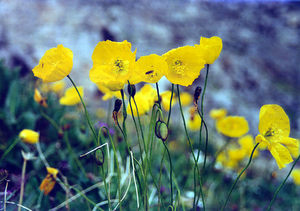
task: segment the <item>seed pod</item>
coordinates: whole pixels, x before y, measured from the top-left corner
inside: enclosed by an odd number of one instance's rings
[[[157,137],[164,141],[167,139],[169,133],[168,131],[168,127],[166,123],[161,121],[157,121],[155,127],[155,133]]]
[[[196,87],[194,94],[194,104],[197,105],[198,103],[198,102],[202,89],[199,85],[198,87]]]
[[[132,97],[134,97],[136,93],[136,89],[135,85],[131,84],[133,85],[128,85],[127,88],[128,94]]]

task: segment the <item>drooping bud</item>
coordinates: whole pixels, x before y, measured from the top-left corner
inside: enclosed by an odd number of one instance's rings
[[[112,117],[116,125],[117,125],[117,123],[118,113],[122,105],[122,100],[118,99],[116,99],[113,112],[112,115]]]
[[[164,141],[167,139],[169,133],[168,131],[168,127],[166,123],[162,121],[160,121],[160,120],[156,122],[155,129],[155,133],[157,137]]]
[[[99,150],[96,150],[95,155],[94,154],[95,161],[97,165],[102,166],[104,162],[104,158],[105,160],[104,155],[104,154],[102,150],[101,149],[97,149]]]
[[[119,112],[120,109],[122,105],[122,100],[118,99],[117,98],[114,105],[114,109],[113,112]]]
[[[131,84],[130,83],[127,87],[128,94],[132,97],[134,97],[136,93],[136,89],[135,85]]]
[[[194,94],[194,104],[197,105],[198,105],[198,102],[202,89],[199,85],[198,87],[196,87]]]

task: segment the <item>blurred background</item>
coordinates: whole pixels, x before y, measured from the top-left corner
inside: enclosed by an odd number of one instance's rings
[[[91,54],[99,41],[107,40],[120,41],[127,40],[132,43],[132,49],[137,49],[137,57],[155,53],[161,55],[173,48],[188,45],[198,44],[201,36],[207,37],[218,36],[223,39],[223,49],[219,58],[211,66],[205,98],[205,117],[208,121],[210,133],[210,148],[214,146],[219,137],[215,135],[214,122],[207,113],[213,108],[227,108],[229,115],[245,116],[250,126],[249,133],[255,136],[258,132],[259,109],[264,104],[280,104],[288,114],[291,124],[291,137],[300,139],[300,3],[283,1],[225,1],[167,0],[163,1],[143,0],[138,1],[126,0],[81,1],[77,0],[62,1],[54,0],[0,0],[0,58],[8,68],[4,68],[0,61],[0,156],[23,128],[34,128],[39,131],[46,156],[69,178],[72,184],[79,184],[85,187],[89,181],[80,173],[78,177],[75,163],[69,156],[59,134],[40,114],[42,110],[33,100],[34,80],[32,69],[47,50],[61,44],[74,52],[74,63],[71,75],[77,85],[84,86],[86,99],[89,109],[107,107],[101,99],[95,85],[89,80],[89,71],[92,66]],[[91,137],[87,135],[88,128],[84,127],[85,119],[72,109],[62,107],[57,102],[57,97],[50,94],[48,99],[49,109],[43,110],[62,126],[71,124],[69,135],[76,153],[81,153],[93,146]],[[265,206],[261,199],[265,197],[269,202],[275,189],[290,168],[285,169],[278,174],[278,178],[269,172],[279,170],[273,158],[271,162],[272,168],[264,162],[255,162],[255,172],[249,171],[245,185],[251,184],[251,205],[261,207]],[[28,167],[33,170],[26,176],[31,180],[26,184],[28,205],[34,204],[39,192],[36,187],[40,184],[45,173],[41,174],[43,167],[39,161]],[[19,188],[22,157],[19,150],[15,150],[0,166],[9,170],[11,177],[11,193]],[[278,210],[292,202],[298,202],[299,190],[290,185],[284,190],[290,193],[282,196]],[[175,172],[181,172],[184,165],[182,157],[184,151],[181,144],[177,153],[171,154],[176,161]],[[191,87],[181,88],[192,94],[196,86],[204,86],[205,69]],[[45,207],[52,207],[65,196],[57,190],[61,197],[50,198],[50,202],[43,201]],[[232,175],[226,174],[218,179],[229,187],[232,182]],[[162,90],[170,90],[170,84],[164,77],[159,83]],[[16,148],[33,152],[33,147],[29,147],[22,143]],[[89,172],[94,167],[93,161],[84,160]],[[182,181],[186,181],[191,169],[187,165]],[[174,140],[184,134],[177,135],[179,124],[174,126]],[[177,114],[175,109],[171,119],[176,123]],[[214,181],[218,174],[214,173],[207,177]],[[268,152],[263,157],[272,158]],[[65,82],[71,87],[70,81]],[[222,193],[217,188],[215,192]],[[211,200],[217,198],[212,195]],[[186,141],[183,136],[181,141]],[[295,206],[300,207],[299,203]]]
[[[160,55],[173,48],[185,45],[193,45],[198,43],[201,36],[209,37],[218,36],[223,39],[223,50],[218,60],[211,67],[206,98],[206,110],[223,107],[229,110],[229,114],[238,115],[245,115],[251,126],[251,133],[257,134],[258,115],[261,105],[272,103],[280,104],[288,113],[291,121],[292,131],[292,136],[300,137],[299,125],[300,121],[300,67],[299,63],[300,53],[300,4],[296,2],[244,1],[209,1],[183,0],[155,1],[151,0],[133,1],[112,0],[96,1],[51,1],[29,0],[25,2],[21,0],[0,0],[0,58],[5,59],[5,63],[12,67],[20,66],[22,74],[32,74],[31,69],[36,65],[43,54],[47,50],[61,44],[71,49],[74,53],[74,65],[71,75],[79,85],[84,85],[88,92],[87,96],[92,97],[96,88],[89,78],[89,71],[92,66],[91,56],[95,46],[100,41],[108,39],[118,41],[129,40],[137,51],[137,57],[154,53]],[[199,79],[195,84],[203,84],[204,70]],[[166,90],[169,83],[163,79],[160,83]]]

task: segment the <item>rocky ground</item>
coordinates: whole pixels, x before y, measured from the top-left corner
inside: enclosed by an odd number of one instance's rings
[[[246,116],[251,126],[251,133],[257,134],[258,115],[260,106],[269,103],[274,103],[282,105],[290,116],[292,128],[292,136],[299,138],[300,110],[300,3],[269,2],[265,3],[251,2],[246,3],[240,2],[234,3],[172,0],[162,1],[145,0],[139,1],[126,0],[83,1],[75,0],[70,1],[12,0],[0,0],[0,58],[5,58],[7,64],[11,66],[20,65],[24,74],[31,71],[46,50],[60,43],[74,51],[74,67],[71,74],[79,84],[87,87],[89,91],[88,96],[92,97],[96,86],[90,82],[88,75],[92,65],[91,56],[94,48],[98,42],[107,39],[119,41],[126,40],[130,41],[137,50],[137,56],[153,53],[162,54],[172,48],[185,45],[192,45],[198,43],[200,36],[220,36],[223,40],[223,50],[219,59],[211,67],[206,98],[206,112],[212,108],[224,107],[228,109],[230,114]],[[205,71],[203,71],[198,81],[202,85]],[[161,82],[166,86],[167,82]]]

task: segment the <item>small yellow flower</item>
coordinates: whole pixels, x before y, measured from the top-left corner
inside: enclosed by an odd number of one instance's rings
[[[249,158],[252,152],[255,145],[255,143],[254,139],[252,135],[248,135],[244,136],[240,138],[239,137],[238,143],[240,144],[241,148],[241,149],[245,151],[245,156],[246,154],[248,158]],[[253,158],[257,157],[259,153],[259,151],[255,150],[253,156]]]
[[[210,38],[201,37],[200,39],[200,43],[199,45],[195,45],[196,49],[198,49],[201,53],[203,57],[206,62],[206,64],[212,64],[219,56],[221,52],[222,48],[222,39],[219,37],[215,36]]]
[[[142,87],[140,91],[135,94],[134,98],[137,104],[139,115],[143,115],[147,113],[152,107],[153,106],[155,101],[157,98],[156,91],[151,85],[147,84],[146,85]],[[131,103],[134,116],[137,116],[137,113],[135,105],[133,100],[131,97]],[[129,104],[127,107],[127,113],[131,115],[131,109]]]
[[[218,131],[219,132],[226,136],[231,137],[239,137],[247,133],[249,129],[248,123],[246,119],[244,117],[238,116],[228,116],[221,119],[216,122],[216,127]]]
[[[300,169],[294,169],[291,174],[292,177],[294,182],[296,185],[300,185]]]
[[[106,101],[114,97],[119,98],[117,99],[122,99],[122,97],[120,91],[112,91],[104,86],[102,85],[97,85],[97,86],[100,91],[101,92],[105,95],[102,96],[102,100]]]
[[[62,93],[66,85],[64,80],[60,80],[62,81],[58,81],[51,84],[50,87],[51,91],[52,91],[59,95]]]
[[[293,161],[292,156],[296,158],[299,154],[299,140],[289,137],[290,130],[290,126],[289,119],[282,107],[278,105],[274,104],[268,104],[270,105],[265,105],[261,107],[259,117],[259,127],[258,127],[260,134],[256,136],[256,142],[265,144],[272,155],[275,159],[279,168],[280,169],[284,167],[289,163]]]
[[[201,69],[204,68],[205,62],[205,61],[199,50],[198,51],[195,47],[189,46],[183,46],[185,47],[181,47],[174,49],[173,49],[163,55],[168,65],[168,69],[165,75],[170,82],[174,84],[178,84],[184,86],[188,86],[192,84],[193,82],[200,74]]]
[[[188,106],[192,103],[193,99],[193,97],[190,93],[186,92],[182,92],[181,94],[180,92],[180,98],[182,106]]]
[[[155,54],[150,54],[152,55],[143,56],[138,59],[136,63],[135,73],[131,76],[130,83],[135,84],[140,82],[155,83],[159,81],[168,69],[168,66],[165,60],[160,56]]]
[[[219,120],[223,118],[227,115],[227,110],[225,109],[213,109],[209,112],[211,113],[209,114],[212,119]]]
[[[161,100],[161,104],[163,108],[165,111],[169,111],[170,106],[170,102],[172,93],[171,91],[166,91],[160,94]],[[171,103],[172,108],[176,102],[175,95],[173,92],[172,105]]]
[[[55,185],[58,172],[59,172],[58,169],[50,167],[47,167],[47,171],[48,173],[46,177],[42,182],[40,186],[40,190],[43,191],[44,195],[48,195],[51,192]]]
[[[189,119],[187,124],[188,128],[192,131],[198,131],[200,130],[201,122],[201,117],[197,114],[193,116],[194,117]]]
[[[61,99],[60,97],[59,103],[62,105],[70,106],[75,105],[79,103],[80,103],[80,98],[75,88],[73,87],[67,89],[63,97]],[[77,88],[82,98],[83,98],[84,94],[83,87],[79,86]]]
[[[58,45],[57,48],[54,48],[47,50],[43,57],[40,59],[39,64],[35,67],[33,69],[34,76],[40,78],[45,82],[53,82],[58,81],[64,78],[68,75],[69,75],[72,69],[73,65],[73,54],[71,50],[67,48],[66,48],[62,45]]]
[[[42,97],[42,96],[38,89],[35,89],[34,96],[34,98],[35,102],[36,102],[42,106],[46,108],[48,107],[46,100],[46,98]]]
[[[91,81],[98,85],[102,85],[108,88],[113,91],[121,90],[130,78],[133,73],[135,65],[136,52],[131,52],[131,43],[127,42],[126,40],[122,42],[115,42],[107,40],[98,43],[94,50],[93,55],[92,53],[93,66],[89,74]]]
[[[29,129],[23,129],[19,134],[19,138],[24,142],[30,144],[34,144],[38,142],[39,140],[39,133]]]

